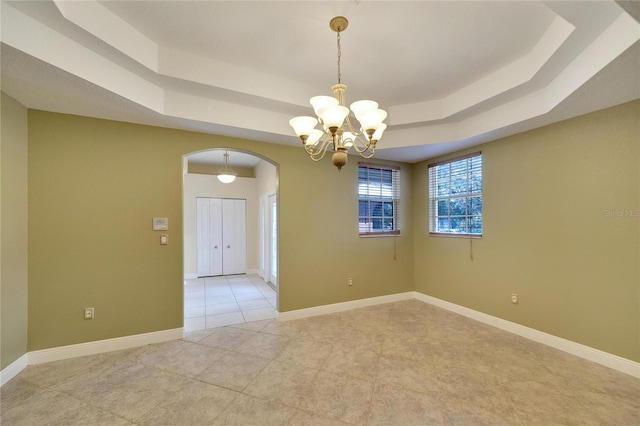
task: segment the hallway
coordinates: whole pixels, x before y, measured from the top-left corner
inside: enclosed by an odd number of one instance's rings
[[[220,276],[185,280],[184,291],[184,330],[188,332],[254,321],[276,318],[277,294],[260,276],[254,274],[242,275]]]

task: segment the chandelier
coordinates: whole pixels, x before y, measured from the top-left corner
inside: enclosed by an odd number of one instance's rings
[[[377,143],[387,126],[383,122],[387,115],[385,111],[379,108],[376,102],[369,100],[356,101],[350,105],[350,109],[344,106],[344,96],[347,86],[341,83],[341,52],[340,35],[348,26],[347,18],[340,16],[332,18],[329,24],[330,28],[337,33],[337,55],[338,83],[332,86],[333,96],[314,96],[310,100],[317,118],[309,116],[299,116],[288,121],[302,141],[305,150],[314,161],[319,161],[324,157],[329,147],[333,148],[332,163],[340,170],[347,162],[347,153],[352,146],[358,154],[365,158],[371,158],[374,154]],[[354,115],[360,126],[353,124],[349,116],[350,110]],[[315,129],[319,122],[321,129]]]
[[[222,167],[217,175],[217,179],[222,183],[232,183],[236,179],[237,175],[229,166],[229,155],[227,151],[225,151],[224,156],[224,163]]]

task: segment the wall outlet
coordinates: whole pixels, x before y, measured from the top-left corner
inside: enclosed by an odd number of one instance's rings
[[[351,286],[353,285],[353,280],[352,278],[348,278],[348,285]]]
[[[517,293],[512,293],[511,296],[511,302],[514,304],[518,304],[519,302],[519,297]]]
[[[84,319],[87,320],[94,319],[95,315],[94,308],[92,307],[88,308],[85,308],[84,311]]]

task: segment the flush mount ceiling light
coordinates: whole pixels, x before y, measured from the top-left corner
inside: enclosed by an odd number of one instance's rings
[[[229,166],[229,155],[227,151],[225,151],[224,156],[224,164],[217,175],[218,180],[223,183],[231,183],[236,179],[237,175]]]
[[[339,16],[331,19],[329,26],[337,35],[337,49],[338,83],[331,87],[335,96],[314,96],[309,100],[318,118],[307,116],[295,117],[289,121],[295,132],[301,139],[306,151],[314,161],[320,161],[324,156],[329,146],[333,147],[332,163],[340,170],[347,162],[347,153],[352,146],[359,155],[365,158],[371,158],[374,154],[376,145],[387,126],[383,122],[387,115],[385,111],[379,108],[376,102],[369,100],[363,100],[352,103],[350,109],[344,106],[344,96],[347,86],[341,83],[341,52],[340,35],[348,26],[347,18]],[[360,126],[354,127],[349,117],[350,110],[354,114]],[[315,128],[319,122],[321,130]]]

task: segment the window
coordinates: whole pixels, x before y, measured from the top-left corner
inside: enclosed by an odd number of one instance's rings
[[[399,198],[400,194],[399,183],[399,168],[395,167],[360,163],[358,169],[359,222],[359,235],[396,235],[400,234],[399,219]]]
[[[482,235],[482,157],[480,152],[429,165],[429,227],[430,233],[461,235]]]

